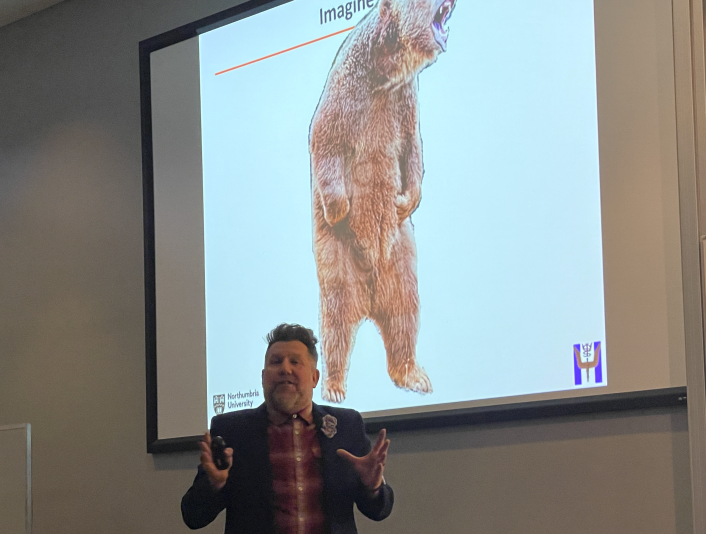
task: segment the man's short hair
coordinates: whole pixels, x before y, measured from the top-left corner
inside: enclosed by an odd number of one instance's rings
[[[311,329],[306,328],[298,324],[293,324],[281,323],[265,336],[268,343],[268,350],[276,342],[299,341],[305,345],[311,358],[317,363],[318,359],[316,344],[318,340]]]

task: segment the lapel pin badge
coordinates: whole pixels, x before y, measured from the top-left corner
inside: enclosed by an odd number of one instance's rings
[[[321,430],[327,438],[332,438],[337,432],[337,418],[329,414],[328,414],[323,417]]]

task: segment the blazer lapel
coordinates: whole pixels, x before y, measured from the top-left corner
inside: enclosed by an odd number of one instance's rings
[[[334,435],[332,439],[325,435],[322,429],[324,423],[323,419],[328,414],[318,405],[314,404],[312,412],[319,442],[322,454],[324,472],[322,473],[325,481],[326,468],[336,456],[337,442]]]
[[[272,511],[274,507],[274,496],[272,468],[269,457],[269,442],[268,429],[269,423],[266,406],[263,403],[256,411],[251,430],[252,432],[250,443],[250,457],[253,463],[256,467],[253,471],[262,475],[255,478],[255,482],[260,486],[260,491],[267,499]]]

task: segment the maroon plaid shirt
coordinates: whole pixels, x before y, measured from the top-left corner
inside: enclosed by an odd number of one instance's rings
[[[268,428],[269,442],[269,456],[273,474],[273,487],[275,495],[275,525],[277,534],[325,534],[325,521],[321,504],[321,498],[323,483],[319,465],[321,451],[316,433],[316,425],[308,423],[299,416],[295,415],[278,425],[271,422]]]

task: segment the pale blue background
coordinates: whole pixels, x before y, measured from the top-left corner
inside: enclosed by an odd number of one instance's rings
[[[371,411],[573,389],[573,344],[602,341],[606,356],[603,293],[593,7],[591,0],[458,1],[449,25],[448,51],[419,76],[421,125],[425,169],[422,204],[412,217],[417,242],[421,322],[417,353],[432,382],[435,393],[425,396],[396,389],[387,375],[383,343],[372,322],[359,329],[351,364],[345,406]],[[356,19],[319,25],[319,3],[299,0],[207,33],[200,37],[205,221],[208,395],[261,388],[260,377],[266,345],[262,337],[279,322],[298,322],[318,330],[318,287],[312,248],[310,177],[308,145],[309,124],[343,34],[219,76],[214,73],[354,25]]]

